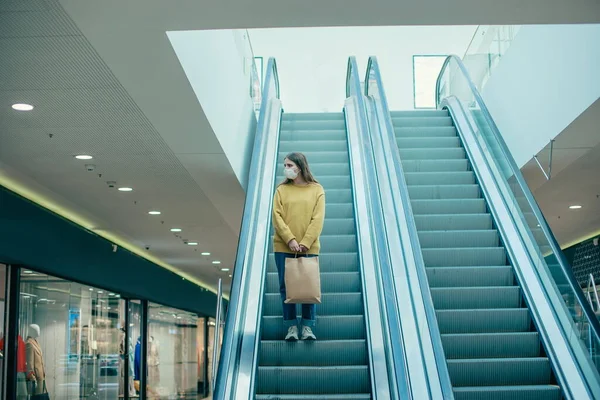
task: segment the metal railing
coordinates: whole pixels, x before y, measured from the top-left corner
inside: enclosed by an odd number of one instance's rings
[[[282,109],[279,97],[279,84],[275,59],[269,59],[261,99],[261,106],[252,154],[248,185],[239,240],[221,353],[214,391],[212,399],[229,400],[253,399],[254,395],[255,376],[261,332],[262,305],[270,234],[271,214],[279,138],[279,132]]]
[[[218,360],[219,352],[221,344],[220,341],[220,332],[222,324],[222,320],[221,319],[223,294],[222,287],[222,279],[219,279],[218,284],[217,302],[216,309],[215,325],[214,334],[212,364],[212,383],[211,387],[214,391],[216,381]]]

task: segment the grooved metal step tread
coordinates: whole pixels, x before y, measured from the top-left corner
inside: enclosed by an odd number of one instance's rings
[[[341,340],[337,341],[300,341],[296,342],[276,341],[261,341],[259,365],[264,366],[331,366],[354,365],[367,365],[368,361],[367,347],[366,340]]]
[[[448,126],[446,127],[395,127],[394,129],[396,138],[423,137],[434,137],[438,138],[445,137],[453,137],[457,136],[457,132],[454,126]]]
[[[500,243],[499,235],[497,230],[466,230],[464,231],[423,231],[418,233],[419,240],[422,249],[435,248],[455,248],[498,247]]]
[[[485,200],[476,198],[474,199],[417,199],[411,200],[411,204],[413,211],[413,213],[422,215],[427,214],[483,214],[487,212],[487,208]]]
[[[462,160],[458,159],[452,159],[450,160],[402,160],[402,167],[405,172],[456,172],[467,171],[469,167],[468,161],[465,159]]]
[[[419,118],[442,117],[448,117],[450,113],[446,110],[437,110],[433,109],[431,110],[428,109],[424,110],[410,110],[394,111],[390,111],[390,116],[393,118],[401,118],[410,117],[415,118],[415,117]]]
[[[487,230],[492,229],[493,226],[491,214],[457,214],[421,215],[415,214],[414,217],[418,232],[419,231],[452,231],[463,230],[467,231],[476,230]]]
[[[317,326],[313,330],[317,337],[317,340],[346,340],[365,339],[365,323],[363,314],[354,316],[317,316]],[[283,324],[283,318],[279,316],[275,317],[263,316],[262,340],[283,340],[287,332],[287,328]]]
[[[396,139],[397,146],[404,149],[411,148],[453,148],[461,146],[460,140],[458,136],[450,136],[446,137],[401,137]]]
[[[326,205],[325,216],[326,214],[326,220],[339,219],[344,219],[348,218],[354,220],[354,209],[353,204],[349,203],[345,204],[331,204],[327,202]]]
[[[415,186],[422,185],[456,185],[475,184],[475,174],[471,171],[461,171],[457,172],[405,172],[405,177],[407,185]]]
[[[285,142],[281,142],[279,146],[279,152],[301,152],[320,151],[318,150],[327,151],[342,151],[347,150],[348,145],[346,140],[321,140],[317,141],[303,141]]]
[[[478,247],[476,248],[444,248],[438,249],[434,248],[422,249],[423,259],[427,267],[454,266],[484,266],[488,265],[492,266],[507,265],[507,255],[506,250],[502,247]]]
[[[437,148],[415,149],[408,148],[408,149],[399,148],[399,152],[401,160],[428,160],[451,159],[465,159],[466,155],[465,150],[460,147],[455,148]]]
[[[521,294],[519,286],[509,287],[472,287],[432,288],[430,289],[435,309],[437,310],[482,309],[492,309],[496,308],[500,309],[515,308],[519,308],[521,301]]]
[[[430,267],[426,268],[427,275],[429,284],[431,288],[440,287],[462,287],[485,286],[513,286],[516,284],[512,266],[473,266],[467,267],[462,266],[458,267]]]
[[[334,130],[289,130],[281,131],[280,136],[280,142],[288,141],[291,142],[314,141],[327,140],[345,140],[347,136],[345,131],[336,129]],[[312,170],[312,164],[311,167]]]
[[[481,190],[478,184],[474,184],[472,185],[454,185],[450,186],[444,185],[427,185],[409,186],[408,190],[411,200],[428,199],[468,199],[481,198]]]
[[[321,289],[322,293],[356,293],[361,291],[361,277],[359,272],[321,272]],[[266,293],[280,293],[279,286],[279,279],[277,273],[268,273],[266,281]]]
[[[510,309],[490,309],[460,310],[436,310],[436,314],[440,331],[441,334],[452,333],[491,333],[514,332],[529,332],[531,327],[531,317],[527,308],[516,309],[512,308]]]
[[[453,122],[449,116],[443,116],[413,117],[408,116],[396,117],[392,116],[392,122],[394,127],[410,127],[417,126],[421,127],[438,126],[452,126]]]
[[[470,387],[461,387],[453,389],[455,400],[561,400],[562,398],[560,387],[553,385],[520,385],[516,386],[492,386]]]
[[[447,359],[458,359],[499,358],[527,358],[539,357],[541,354],[541,344],[538,332],[519,332],[517,333],[496,333],[474,334],[445,334],[441,335],[445,354]]]
[[[281,123],[281,130],[345,130],[345,122],[343,118],[341,119],[315,120],[306,119],[308,120],[300,120],[296,119],[292,120],[284,119]]]
[[[357,315],[362,314],[364,310],[361,293],[322,293],[321,304],[317,305],[318,314],[323,316],[330,315]],[[266,293],[263,305],[263,315],[268,316],[277,316],[282,314],[282,306],[281,295],[278,293]],[[296,305],[297,311],[297,315],[301,315],[301,305]]]
[[[537,358],[521,358],[487,359],[447,360],[448,368],[453,387],[468,386],[490,386],[513,385],[542,385],[551,383],[551,366],[548,358],[542,357]]]
[[[275,395],[267,394],[265,395],[259,395],[255,396],[255,400],[371,400],[371,394],[355,394],[333,395],[319,395],[315,394],[307,395]]]
[[[286,394],[333,394],[356,393],[370,393],[369,371],[367,366],[303,367],[279,367],[259,366],[257,373],[257,394],[277,393]]]

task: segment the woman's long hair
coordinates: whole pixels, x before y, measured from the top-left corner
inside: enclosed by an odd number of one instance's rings
[[[288,154],[285,158],[295,163],[299,170],[299,175],[309,184],[315,183],[318,184],[318,182],[313,176],[308,163],[307,159],[303,153],[293,152]],[[281,185],[293,183],[293,180],[285,178]]]

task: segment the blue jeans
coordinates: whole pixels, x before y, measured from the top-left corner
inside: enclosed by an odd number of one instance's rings
[[[283,310],[284,325],[288,327],[293,326],[298,324],[297,315],[296,304],[286,304],[285,301],[286,297],[285,276],[285,262],[286,258],[293,258],[297,256],[295,254],[276,252],[275,254],[275,261],[278,271],[280,291]],[[314,327],[316,323],[316,304],[302,304],[302,326]],[[298,257],[316,257],[316,255],[298,255]]]

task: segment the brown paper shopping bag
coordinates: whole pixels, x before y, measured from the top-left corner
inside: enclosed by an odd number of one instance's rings
[[[296,257],[294,258],[286,258],[285,267],[285,273],[286,297],[285,303],[290,304],[321,304],[321,288],[319,262],[319,257]]]

